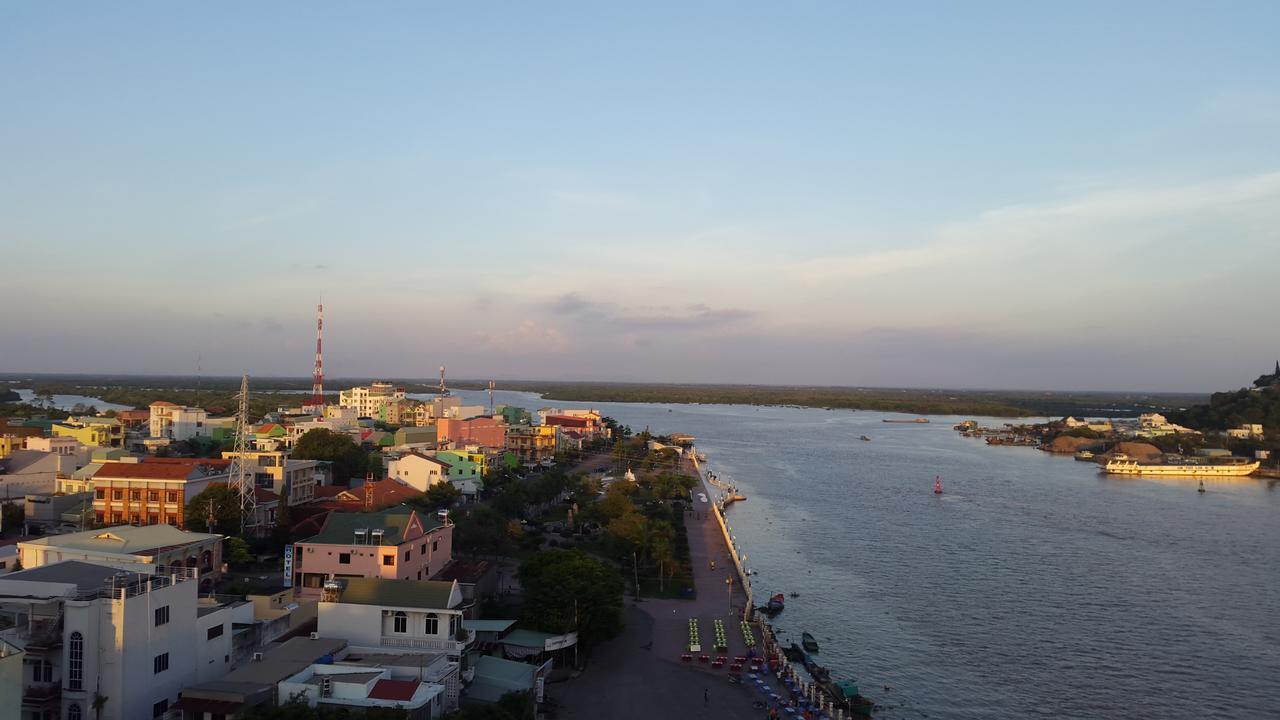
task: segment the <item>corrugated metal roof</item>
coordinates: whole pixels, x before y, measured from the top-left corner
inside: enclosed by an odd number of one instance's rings
[[[455,585],[451,582],[429,581],[395,580],[372,578],[344,578],[339,581],[346,584],[340,595],[340,602],[388,607],[408,607],[426,609],[449,609]]]

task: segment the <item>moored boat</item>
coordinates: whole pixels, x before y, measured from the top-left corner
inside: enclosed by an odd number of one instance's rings
[[[776,614],[782,611],[785,607],[785,597],[783,593],[777,593],[770,598],[766,606],[766,612],[772,614]]]
[[[919,417],[909,420],[887,419],[882,419],[882,422],[886,423],[909,424],[925,424],[930,423],[929,418]]]
[[[1250,475],[1260,467],[1260,461],[1249,461],[1244,458],[1235,458],[1230,461],[1201,462],[1183,461],[1161,464],[1141,464],[1134,460],[1117,458],[1107,461],[1102,471],[1109,474],[1129,475],[1201,477],[1241,477]]]
[[[860,440],[865,441],[869,441],[872,439],[865,435],[861,435]]]
[[[801,643],[804,649],[809,652],[819,652],[819,646],[815,638],[809,632],[802,632],[802,639]]]

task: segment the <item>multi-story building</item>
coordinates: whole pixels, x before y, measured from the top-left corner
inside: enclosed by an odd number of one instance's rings
[[[201,580],[210,581],[221,575],[223,535],[184,531],[168,525],[156,525],[147,527],[119,526],[44,537],[18,542],[18,550],[23,567],[34,568],[71,560],[81,561],[136,572],[151,573],[158,567],[185,567],[199,571]]]
[[[339,407],[356,409],[362,417],[385,419],[385,407],[388,401],[401,401],[405,399],[405,391],[403,387],[396,387],[391,383],[376,381],[368,386],[358,386],[340,392],[339,401]]]
[[[98,417],[79,417],[52,425],[52,437],[73,437],[86,446],[93,446],[119,448],[124,446],[125,427],[114,418]]]
[[[450,481],[467,480],[482,481],[487,471],[487,456],[476,447],[472,446],[468,449],[440,450],[435,452],[436,457],[448,464],[449,468],[446,476]]]
[[[94,494],[94,511],[97,524],[123,524],[144,525],[169,524],[186,528],[185,507],[190,501],[213,482],[227,482],[229,461],[203,458],[147,458],[140,462],[106,462],[92,476]]]
[[[0,434],[0,459],[9,456],[14,450],[24,448],[23,438],[16,435],[8,434]]]
[[[319,533],[294,545],[294,583],[301,597],[317,598],[325,582],[334,578],[360,577],[382,579],[426,580],[443,568],[450,561],[453,526],[445,519],[423,515],[406,505],[377,512],[355,513],[331,512]]]
[[[451,443],[456,447],[475,445],[487,447],[504,447],[509,426],[499,416],[481,416],[466,419],[442,418],[436,421],[438,443]]]
[[[165,438],[171,441],[179,442],[196,437],[207,437],[212,434],[207,426],[208,418],[207,412],[201,408],[181,406],[167,401],[158,401],[150,404],[149,431],[152,438]]]
[[[270,490],[281,497],[287,505],[294,506],[315,501],[315,487],[329,484],[329,466],[327,462],[312,460],[298,460],[290,458],[285,450],[252,451],[245,454],[254,472],[256,487]],[[233,451],[225,451],[221,454],[224,460],[234,460],[238,455]]]
[[[445,481],[451,468],[450,464],[435,455],[433,451],[427,452],[410,452],[387,460],[387,472],[388,478],[401,482],[421,492],[426,492],[432,485]]]
[[[506,436],[506,449],[514,453],[520,462],[528,465],[537,464],[552,460],[557,450],[557,435],[558,431],[557,426],[541,425],[507,427]]]
[[[198,597],[195,571],[187,568],[157,568],[155,573],[121,572],[118,568],[77,561],[68,561],[0,576],[0,639],[24,651],[22,706],[25,717],[44,718],[123,720],[164,717],[183,687],[230,670],[233,622],[241,618],[233,605],[202,604]],[[95,697],[105,698],[99,711],[94,706]],[[5,696],[6,704],[19,700]]]
[[[1243,424],[1235,428],[1231,428],[1226,431],[1228,436],[1235,439],[1260,439],[1264,437],[1264,430],[1262,424]]]
[[[74,436],[63,435],[51,437],[32,437],[26,439],[26,449],[35,451],[51,453],[62,456],[70,456],[76,454],[84,445],[81,440]],[[54,425],[55,429],[60,426]]]

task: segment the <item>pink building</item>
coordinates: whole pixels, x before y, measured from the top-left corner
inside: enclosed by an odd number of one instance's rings
[[[438,442],[452,441],[456,447],[475,445],[490,447],[504,447],[506,438],[506,425],[501,417],[482,416],[463,420],[461,419],[442,418],[437,421],[437,438]]]
[[[299,597],[318,598],[326,580],[345,577],[415,580],[428,580],[451,561],[453,525],[403,505],[377,512],[358,513],[332,512],[317,535],[295,544],[293,578]]]

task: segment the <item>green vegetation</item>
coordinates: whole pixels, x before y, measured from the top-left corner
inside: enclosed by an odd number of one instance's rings
[[[228,563],[235,568],[243,568],[253,564],[256,560],[247,541],[240,537],[232,536],[228,536],[225,542],[224,549],[224,555]]]
[[[217,484],[207,488],[193,498],[186,506],[185,514],[188,528],[230,536],[240,533],[241,512],[238,493],[226,484]]]
[[[350,435],[321,428],[307,431],[299,438],[293,450],[292,457],[298,459],[323,460],[332,463],[333,483],[339,485],[347,485],[352,478],[363,478],[369,470],[370,464],[367,452],[354,442]]]
[[[1260,423],[1268,430],[1280,429],[1280,384],[1254,390],[1246,389],[1211,394],[1208,404],[1197,405],[1169,414],[1169,421],[1203,431],[1221,431],[1247,423]]]
[[[401,708],[356,708],[317,706],[312,709],[301,696],[292,696],[286,701],[277,706],[262,705],[237,716],[246,720],[407,720],[408,712]]]
[[[535,711],[533,699],[529,693],[525,692],[513,691],[502,696],[497,703],[487,704],[475,704],[467,705],[452,713],[445,716],[445,720],[533,720]]]
[[[7,389],[0,389],[0,403],[9,403],[18,402],[21,400],[21,396],[13,390],[5,388]]]
[[[521,622],[522,626],[558,634],[578,630],[580,646],[587,648],[617,635],[623,628],[622,608],[623,581],[616,569],[582,551],[556,549],[539,552],[521,563],[518,575],[525,601]]]

